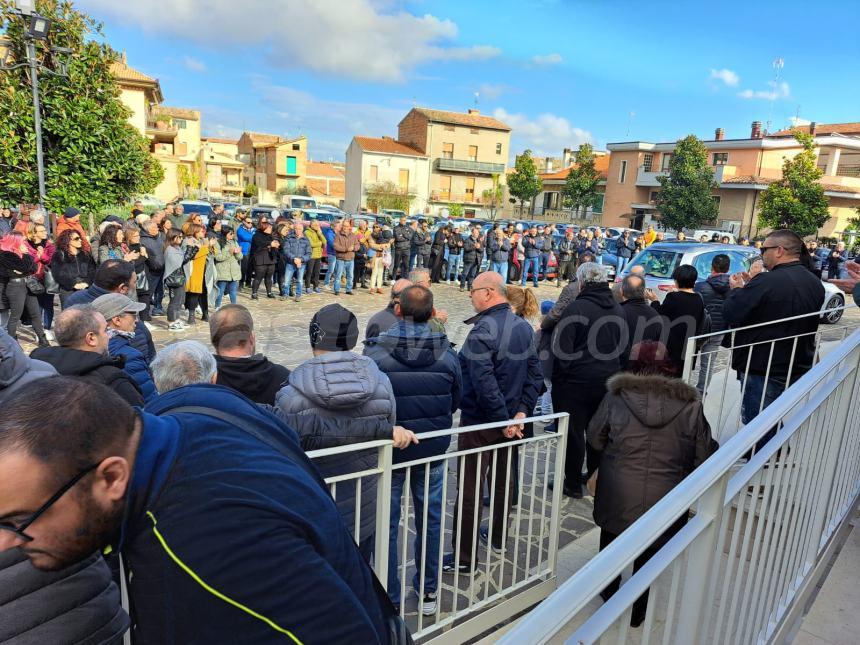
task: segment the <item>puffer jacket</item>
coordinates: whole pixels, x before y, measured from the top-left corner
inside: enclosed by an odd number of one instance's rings
[[[724,320],[723,313],[723,304],[726,297],[730,290],[729,274],[712,274],[705,280],[697,283],[694,289],[702,298],[704,302],[705,308],[709,313],[711,321],[711,332],[724,331],[727,326]]]
[[[236,227],[236,238],[242,250],[243,256],[246,256],[250,253],[252,240],[256,229],[252,228],[248,229],[244,225]]]
[[[484,244],[482,238],[475,239],[470,236],[463,241],[463,260],[465,264],[469,264],[478,262],[482,253]]]
[[[420,443],[395,452],[393,461],[399,463],[443,454],[448,448],[450,436],[420,440],[420,433],[452,428],[452,415],[459,406],[462,387],[462,376],[458,358],[445,334],[432,331],[427,323],[413,324],[402,320],[386,332],[375,338],[365,340],[364,355],[370,357],[390,380],[397,405],[397,424],[406,427],[419,435]]]
[[[575,238],[570,238],[564,237],[559,243],[557,249],[559,261],[564,262],[572,261],[577,252],[578,244]]]
[[[501,263],[505,263],[509,261],[511,247],[510,242],[507,238],[503,238],[500,243],[497,238],[493,237],[487,242],[491,262]]]
[[[111,357],[121,356],[125,358],[124,369],[138,386],[146,404],[158,394],[148,365],[143,354],[131,345],[130,340],[119,334],[110,339],[108,348]]]
[[[408,224],[404,225],[399,225],[399,224],[393,228],[393,232],[395,243],[395,249],[399,251],[407,251],[410,249],[414,232],[412,228]]]
[[[594,519],[597,525],[611,533],[620,534],[708,458],[718,447],[714,441],[697,390],[681,380],[652,375],[620,374],[613,376],[607,383],[608,391],[591,421],[587,431],[588,442],[600,455],[594,510]]]
[[[300,259],[303,263],[307,263],[310,259],[311,255],[311,245],[307,237],[303,236],[298,236],[295,232],[291,232],[283,239],[281,250],[287,263],[292,263],[294,259]]]
[[[326,244],[326,239],[322,232],[318,232],[310,227],[304,230],[304,234],[310,245],[310,259],[318,259],[322,258],[324,248]]]
[[[0,643],[11,645],[34,645],[46,643],[103,644],[119,644],[130,622],[120,603],[120,592],[112,579],[110,570],[100,555],[95,554],[78,563],[59,571],[43,571],[35,569],[18,548],[0,552]]]
[[[460,255],[463,250],[464,242],[462,237],[458,231],[454,231],[449,238],[447,242],[448,252],[449,256]]]
[[[382,439],[391,439],[390,429],[387,436],[369,435],[358,430],[352,422],[356,419],[383,418],[393,426],[396,419],[396,404],[390,381],[370,358],[350,352],[329,352],[313,358],[300,365],[290,373],[289,383],[276,394],[275,403],[278,413],[299,435],[302,447],[306,451]],[[375,449],[336,455],[315,460],[316,465],[324,478],[374,468],[378,459]],[[376,506],[376,478],[365,478],[362,482],[360,518],[360,540],[368,539],[374,534]],[[351,530],[355,523],[355,504],[356,486],[354,480],[338,483],[335,492],[337,505],[345,525]],[[314,420],[319,417],[341,420],[340,434],[317,435],[319,426]]]
[[[154,237],[141,228],[140,235],[140,243],[147,250],[146,267],[151,274],[159,275],[163,274],[165,261],[165,251],[164,246],[165,240],[164,233],[159,232]]]
[[[241,245],[235,240],[223,240],[214,257],[217,281],[239,281],[241,278],[241,261],[243,254],[235,254],[232,249],[239,248],[241,252]]]

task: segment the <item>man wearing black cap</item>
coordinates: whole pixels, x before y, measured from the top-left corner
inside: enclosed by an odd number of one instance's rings
[[[81,237],[83,246],[83,250],[90,254],[91,247],[80,220],[80,212],[77,208],[69,207],[65,209],[62,219],[57,222],[55,234],[55,239],[59,238],[60,234],[66,230],[75,230]]]

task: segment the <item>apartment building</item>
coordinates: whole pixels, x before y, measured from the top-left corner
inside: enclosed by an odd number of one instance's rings
[[[564,205],[564,197],[563,192],[567,177],[571,169],[577,167],[575,163],[556,171],[543,172],[539,174],[542,184],[542,191],[533,199],[532,215],[546,221],[565,222],[570,222],[588,225],[601,225],[609,165],[610,155],[605,153],[595,154],[595,168],[601,178],[598,187],[599,195],[597,203],[583,212],[575,212]]]
[[[704,141],[717,185],[713,195],[719,206],[719,215],[710,225],[741,235],[752,236],[758,233],[758,204],[761,193],[772,183],[781,179],[783,160],[799,153],[802,149],[789,130],[765,136],[759,121],[752,124],[749,136],[741,139],[726,139],[723,128],[717,128],[713,139]],[[634,141],[609,144],[610,155],[604,204],[603,224],[607,226],[631,226],[639,228],[660,221],[654,201],[661,187],[656,177],[667,174],[675,143],[656,143]],[[825,174],[820,181],[828,198],[831,218],[820,231],[820,235],[830,235],[845,228],[848,219],[855,216],[860,202],[860,129],[857,124],[835,124],[820,127],[811,124],[805,129],[812,132],[818,154],[818,165]]]
[[[411,213],[428,213],[428,188],[430,184],[430,166],[428,156],[418,149],[389,137],[378,138],[355,136],[346,151],[346,172],[344,208],[350,212],[356,212],[360,209],[369,208],[368,193],[389,182],[403,193],[411,196],[409,209]]]
[[[244,165],[238,158],[238,144],[236,140],[210,137],[203,137],[201,141],[201,146],[198,160],[199,168],[205,189],[210,197],[219,197],[226,200],[237,200],[242,196],[244,185]]]
[[[346,169],[344,163],[326,162],[319,162],[307,161],[306,186],[311,196],[315,198],[318,203],[329,204],[343,208],[345,197],[345,177]]]
[[[244,179],[246,184],[254,183],[257,187],[259,200],[266,203],[279,203],[281,195],[294,193],[306,184],[307,164],[307,139],[304,135],[294,139],[285,139],[280,136],[253,132],[244,132],[237,142],[239,160],[244,164]]]

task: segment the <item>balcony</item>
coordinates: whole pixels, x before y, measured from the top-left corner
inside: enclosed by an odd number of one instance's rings
[[[657,176],[664,176],[668,174],[668,170],[653,170],[655,169],[646,170],[644,166],[639,166],[637,171],[636,186],[658,187],[660,184],[657,180]]]
[[[505,168],[504,164],[483,162],[467,160],[443,158],[440,157],[435,160],[434,165],[436,170],[450,172],[459,172],[471,174],[483,174],[488,175],[504,173]]]
[[[151,139],[157,142],[173,143],[174,139],[178,134],[178,128],[172,122],[159,119],[148,118],[146,124],[146,135]]]
[[[482,197],[479,195],[467,194],[454,194],[447,191],[432,191],[430,197],[430,202],[447,203],[455,203],[477,205],[481,205],[484,203]]]

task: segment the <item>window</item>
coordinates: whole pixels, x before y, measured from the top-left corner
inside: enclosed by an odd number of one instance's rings
[[[668,172],[670,162],[672,157],[672,153],[664,153],[662,157],[661,171]]]
[[[478,134],[479,132],[480,131],[476,128],[470,128],[470,134]]]
[[[475,192],[475,177],[467,177],[466,180],[466,201],[472,203],[474,202]]]
[[[645,153],[643,156],[643,172],[651,172],[654,158],[654,155],[651,153]]]
[[[502,143],[497,143],[496,146],[496,153],[497,155],[501,155],[502,153]]]
[[[178,129],[186,129],[187,127],[187,121],[184,119],[174,119],[173,122]]]
[[[301,149],[301,145],[297,143],[293,143],[295,144],[292,144],[292,150],[296,151],[300,151]]]
[[[649,194],[649,203],[655,203],[660,191],[658,190],[651,190]]]
[[[374,182],[378,180],[378,166],[376,165],[371,165],[370,168],[369,175],[370,181]]]
[[[400,188],[404,191],[408,191],[409,181],[409,169],[399,169],[399,184]]]
[[[605,194],[600,192],[595,198],[595,202],[592,208],[592,212],[596,214],[601,214],[603,211],[604,202]]]
[[[627,167],[627,161],[622,159],[619,174],[619,178],[618,180],[620,184],[625,182]]]
[[[675,268],[680,261],[683,254],[675,251],[651,249],[649,247],[637,255],[635,264],[641,265],[645,270],[646,275],[659,278],[670,278]]]
[[[454,143],[443,143],[442,157],[446,159],[453,159]]]
[[[297,175],[297,165],[295,156],[286,156],[286,174],[291,175]]]
[[[727,165],[728,153],[713,153],[713,166]]]
[[[444,131],[450,132],[454,132],[455,130],[455,128],[453,126],[447,125],[445,126],[444,127]]]
[[[711,251],[697,256],[693,261],[693,265],[696,269],[700,277],[703,278],[710,275],[712,262],[715,256],[725,252],[719,251]]]
[[[470,145],[468,151],[468,159],[471,161],[477,161],[478,151],[478,147],[473,145]]]
[[[450,199],[451,183],[451,176],[441,176],[440,179],[440,200],[446,201]]]

